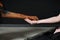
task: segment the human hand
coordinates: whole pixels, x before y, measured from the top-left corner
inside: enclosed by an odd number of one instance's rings
[[[23,19],[30,24],[37,24],[37,23],[36,19],[35,21],[28,19]]]
[[[34,21],[38,20],[38,17],[36,16],[27,16],[26,19],[34,20]]]

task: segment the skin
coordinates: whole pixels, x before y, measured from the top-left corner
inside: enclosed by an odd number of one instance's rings
[[[25,19],[25,21],[31,24],[35,24],[46,23],[53,23],[60,22],[60,14],[57,16],[56,16],[49,18],[36,21],[32,21],[28,19]],[[54,33],[53,34],[60,32],[60,28],[56,29]]]
[[[25,21],[31,24],[35,24],[44,23],[53,23],[60,22],[60,14],[57,16],[56,16],[49,18],[36,21],[32,21],[28,19],[25,19]]]
[[[9,12],[6,14],[2,13],[2,17],[11,18],[18,18],[23,19],[27,18],[31,20],[38,20],[38,17],[34,16],[31,16],[25,15],[21,13],[19,13]]]
[[[27,18],[31,20],[38,20],[38,17],[37,16],[33,16],[25,15],[21,13],[9,12],[5,14],[2,12],[1,11],[2,17],[11,18],[15,18],[26,19]],[[3,7],[3,5],[0,1],[0,7]]]

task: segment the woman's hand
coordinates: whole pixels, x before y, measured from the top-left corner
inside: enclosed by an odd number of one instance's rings
[[[37,24],[37,21],[28,19],[23,19],[30,24]]]

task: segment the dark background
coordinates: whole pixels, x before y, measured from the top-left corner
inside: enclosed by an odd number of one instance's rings
[[[39,19],[43,19],[47,18],[58,15],[60,7],[60,1],[58,0],[21,0],[23,1],[19,0],[3,0],[2,2],[4,5],[4,9],[10,11],[24,14],[29,15],[38,16]],[[6,18],[2,18],[2,23],[8,23],[17,24],[21,23],[20,24],[24,23],[28,23],[26,22],[22,19],[18,19]]]

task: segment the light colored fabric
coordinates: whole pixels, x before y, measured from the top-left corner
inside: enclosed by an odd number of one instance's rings
[[[59,28],[55,30],[54,34],[58,32],[60,32],[60,28]]]

